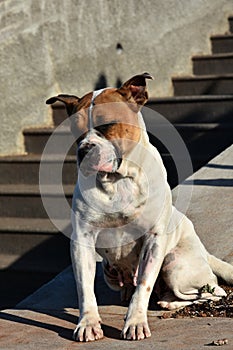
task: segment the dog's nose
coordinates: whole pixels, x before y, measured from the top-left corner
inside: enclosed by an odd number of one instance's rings
[[[82,145],[78,148],[78,158],[79,164],[80,164],[89,152],[95,147],[96,147],[96,144],[92,143],[86,143]]]

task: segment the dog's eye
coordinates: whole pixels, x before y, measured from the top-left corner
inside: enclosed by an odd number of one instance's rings
[[[105,124],[99,125],[96,127],[95,128],[95,129],[104,134],[104,133],[108,131],[109,129],[110,128],[114,125],[118,123],[114,121],[113,122]]]
[[[109,125],[105,124],[106,125],[102,125],[95,127],[95,129],[101,132],[106,131],[109,127]]]

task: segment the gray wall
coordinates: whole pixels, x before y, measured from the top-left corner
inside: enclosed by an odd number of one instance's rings
[[[47,125],[51,124],[51,110],[43,103],[49,96],[63,92],[81,95],[97,86],[99,82],[104,81],[110,86],[115,86],[118,81],[123,81],[135,74],[147,71],[155,77],[155,81],[150,82],[150,96],[172,95],[171,76],[191,73],[191,55],[210,52],[209,35],[216,33],[224,33],[228,28],[227,17],[233,13],[233,0],[227,0],[39,0],[1,0],[0,5],[0,111],[0,154],[22,153],[24,150],[22,132],[24,127]],[[116,50],[119,42],[123,51]]]

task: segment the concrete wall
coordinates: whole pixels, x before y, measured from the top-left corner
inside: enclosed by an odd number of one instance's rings
[[[191,73],[191,55],[210,52],[209,35],[216,33],[224,33],[228,28],[227,17],[233,13],[233,0],[88,0],[0,0],[0,6],[0,127],[0,154],[22,153],[24,149],[23,144],[22,129],[31,126],[39,126],[51,123],[51,111],[43,102],[50,96],[61,92],[81,95],[104,82],[111,87],[127,79],[132,75],[146,71],[150,72],[156,79],[150,83],[150,96],[172,95],[171,76]]]

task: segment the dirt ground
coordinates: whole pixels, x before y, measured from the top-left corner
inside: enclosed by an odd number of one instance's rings
[[[185,307],[170,314],[163,313],[162,318],[170,318],[201,317],[224,317],[233,318],[233,288],[225,285],[220,286],[226,291],[227,295],[218,301],[207,301],[203,303],[199,304],[194,304]]]

